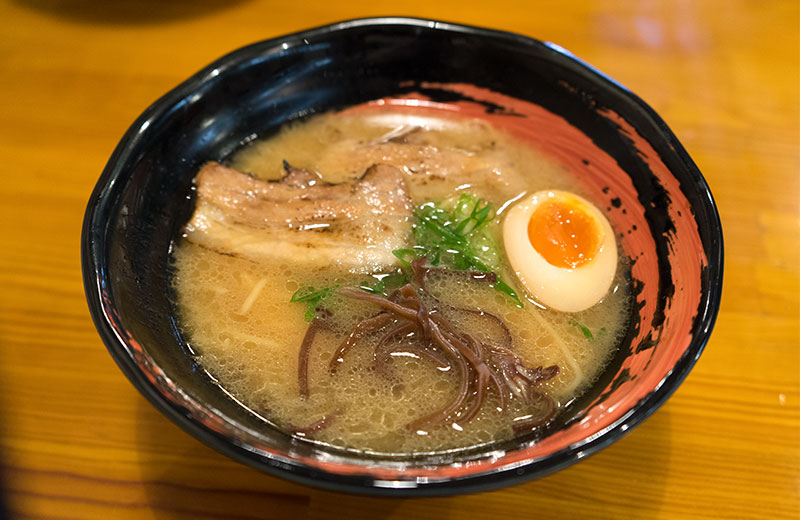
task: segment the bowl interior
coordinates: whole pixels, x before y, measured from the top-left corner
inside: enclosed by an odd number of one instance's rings
[[[241,49],[212,64],[151,106],[128,131],[111,158],[90,202],[84,229],[84,272],[87,294],[98,329],[124,372],[155,405],[195,436],[239,460],[296,480],[347,490],[380,492],[386,486],[414,492],[450,492],[482,488],[555,470],[610,442],[655,410],[682,380],[700,353],[715,318],[721,282],[721,232],[711,196],[698,171],[670,131],[653,111],[628,91],[555,46],[510,34],[418,20],[381,19],[349,22],[272,40]],[[459,105],[533,142],[574,171],[603,202],[632,263],[637,296],[631,328],[616,358],[592,390],[573,403],[541,439],[530,437],[496,445],[490,450],[428,459],[378,460],[313,445],[270,428],[209,380],[188,351],[173,316],[169,281],[171,244],[193,211],[192,177],[207,160],[223,160],[255,136],[268,136],[289,120],[382,98],[395,99],[409,96]]]

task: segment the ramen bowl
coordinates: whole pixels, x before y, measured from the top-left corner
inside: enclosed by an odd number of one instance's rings
[[[488,490],[537,478],[579,461],[620,438],[661,406],[687,375],[708,341],[720,302],[723,254],[721,225],[709,188],[693,162],[660,116],[629,90],[554,44],[503,32],[420,19],[379,18],[348,21],[261,42],[238,50],[212,63],[155,102],[130,127],[113,153],[88,203],[82,234],[83,277],[89,307],[99,333],[121,370],[152,404],[192,436],[237,461],[290,480],[334,490],[396,496],[450,494]],[[328,447],[287,435],[238,403],[201,369],[180,331],[171,297],[171,247],[194,210],[192,179],[201,165],[210,160],[223,161],[254,138],[272,135],[285,123],[314,114],[372,102],[390,103],[399,100],[455,106],[525,140],[572,171],[601,207],[619,235],[622,250],[630,258],[635,298],[630,325],[614,359],[589,391],[568,405],[543,431],[472,450],[447,454],[395,457],[371,455]]]

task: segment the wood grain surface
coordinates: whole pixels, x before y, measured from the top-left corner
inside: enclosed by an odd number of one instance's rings
[[[800,134],[798,1],[624,1],[608,7],[592,1],[372,1],[367,6],[339,1],[199,0],[7,0],[0,2],[0,151],[3,163],[0,186],[0,464],[6,508],[12,518],[75,519],[79,518],[238,519],[281,518],[459,519],[464,518],[798,518],[800,486],[800,329]],[[105,350],[89,317],[80,277],[79,235],[85,204],[101,170],[123,132],[149,103],[216,57],[250,42],[342,19],[383,14],[413,15],[500,28],[559,43],[626,85],[652,105],[672,127],[706,177],[719,204],[726,244],[724,297],[716,329],[699,363],[668,403],[630,435],[591,458],[547,478],[500,491],[455,498],[419,499],[373,499],[323,492],[273,478],[228,460],[190,437],[149,405],[125,378]]]

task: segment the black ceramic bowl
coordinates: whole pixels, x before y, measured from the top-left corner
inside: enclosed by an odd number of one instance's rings
[[[83,277],[90,310],[103,340],[123,372],[152,404],[194,437],[238,461],[291,480],[337,490],[392,495],[448,494],[485,490],[529,480],[567,466],[613,442],[656,410],[687,375],[709,337],[720,299],[722,275],[722,233],[716,209],[704,179],[670,130],[652,109],[625,88],[557,46],[508,33],[419,19],[382,18],[344,22],[254,44],[217,60],[154,103],[131,126],[112,155],[89,201],[82,236]],[[285,435],[242,408],[197,368],[181,337],[169,298],[169,248],[193,210],[192,178],[204,161],[223,161],[255,135],[268,136],[286,122],[315,113],[345,108],[372,100],[412,96],[468,108],[522,136],[538,127],[539,142],[531,143],[569,167],[600,200],[607,200],[607,212],[632,263],[637,302],[631,326],[615,360],[590,392],[567,408],[543,435],[526,437],[459,455],[397,459],[364,456],[325,448]]]

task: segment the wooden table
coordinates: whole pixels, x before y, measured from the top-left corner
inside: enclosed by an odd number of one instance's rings
[[[609,9],[592,2],[542,2],[534,9],[524,0],[371,2],[367,8],[333,1],[273,2],[254,0],[121,0],[114,2],[79,0],[10,0],[0,4],[0,154],[4,162],[0,192],[0,452],[7,510],[16,518],[237,518],[489,518],[798,518],[800,475],[800,333],[800,244],[798,2],[627,1]],[[150,406],[117,369],[96,333],[86,308],[80,274],[79,235],[85,204],[101,170],[122,133],[149,103],[216,57],[253,41],[341,19],[398,12],[505,29],[557,42],[625,84],[652,105],[672,127],[707,178],[718,203],[726,235],[725,289],[716,330],[699,363],[669,402],[630,435],[590,459],[544,479],[497,492],[454,498],[396,500],[345,496],[288,483],[234,463],[194,440]]]

